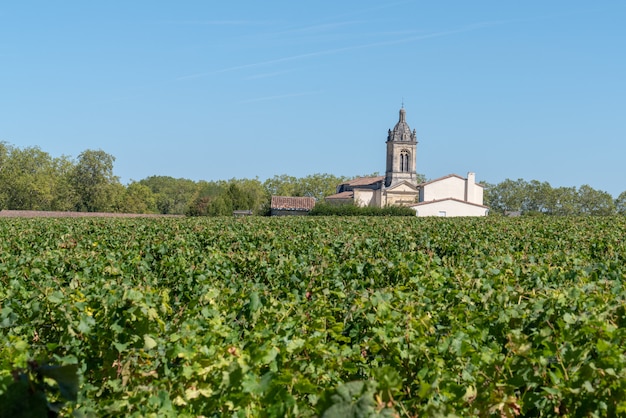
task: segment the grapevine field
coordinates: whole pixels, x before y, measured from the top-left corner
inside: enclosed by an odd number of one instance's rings
[[[0,395],[6,400],[16,377],[35,365],[74,366],[78,377],[77,400],[65,403],[59,414],[80,416],[331,417],[367,416],[404,417],[625,416],[626,408],[626,217],[432,218],[254,217],[246,218],[94,218],[0,219]],[[44,380],[49,403],[64,398],[49,373]]]

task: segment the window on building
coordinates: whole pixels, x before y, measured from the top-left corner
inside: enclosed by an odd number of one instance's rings
[[[446,217],[447,215],[446,211],[439,211],[438,214],[438,216],[442,217]]]
[[[405,150],[402,150],[400,156],[400,171],[403,172],[408,172],[410,171],[409,158],[409,152]]]

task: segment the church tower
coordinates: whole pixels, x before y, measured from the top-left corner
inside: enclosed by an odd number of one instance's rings
[[[385,187],[389,187],[403,181],[407,181],[417,186],[416,158],[416,150],[417,142],[415,130],[411,131],[409,126],[406,121],[406,112],[403,106],[399,113],[399,120],[393,129],[388,131],[387,143]]]

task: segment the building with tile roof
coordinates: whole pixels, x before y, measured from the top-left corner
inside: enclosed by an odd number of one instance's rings
[[[390,205],[400,205],[412,207],[418,216],[485,216],[489,209],[483,205],[483,186],[475,182],[475,173],[468,173],[466,178],[453,174],[418,184],[418,177],[416,167],[417,135],[415,130],[411,130],[406,120],[406,112],[403,106],[399,113],[399,119],[393,129],[388,129],[386,145],[386,171],[384,176],[356,178],[338,185],[336,194],[326,197],[327,202],[335,204],[351,203],[360,206],[369,206],[382,207]]]
[[[274,216],[299,215],[307,215],[315,205],[316,201],[314,197],[302,197],[280,196],[272,196],[270,206],[271,215]]]

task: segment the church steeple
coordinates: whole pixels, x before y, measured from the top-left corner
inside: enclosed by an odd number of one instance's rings
[[[385,182],[385,186],[389,187],[401,181],[408,181],[415,185],[417,184],[416,163],[416,150],[417,142],[415,129],[412,132],[406,120],[406,112],[403,105],[399,112],[399,120],[392,130],[388,130],[387,143],[387,158]]]

